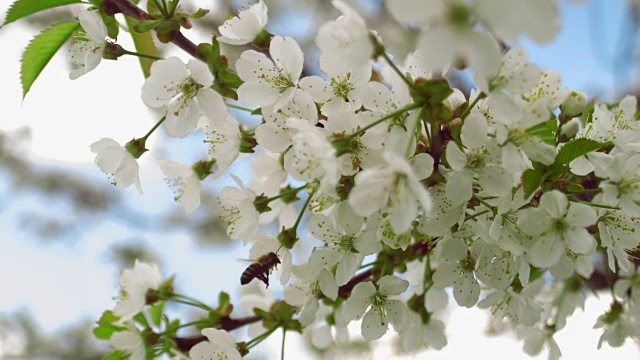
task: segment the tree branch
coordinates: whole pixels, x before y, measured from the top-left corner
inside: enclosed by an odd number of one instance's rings
[[[149,14],[128,0],[105,0],[103,4],[106,13],[113,15],[120,13],[140,21],[148,20],[151,18]],[[173,37],[171,42],[198,60],[205,61],[204,57],[197,51],[197,45],[185,37],[179,30]]]

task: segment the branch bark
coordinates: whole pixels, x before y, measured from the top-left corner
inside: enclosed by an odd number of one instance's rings
[[[103,4],[105,11],[109,14],[113,15],[120,13],[140,21],[150,20],[150,15],[139,7],[128,0],[105,0]],[[177,32],[173,37],[171,42],[198,60],[205,61],[204,57],[197,51],[197,45],[184,36],[181,32]]]

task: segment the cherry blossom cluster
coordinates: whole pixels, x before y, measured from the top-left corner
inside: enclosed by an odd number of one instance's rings
[[[314,347],[325,350],[359,336],[370,342],[380,338],[392,327],[399,337],[399,351],[410,352],[425,348],[442,349],[447,344],[445,323],[440,319],[451,297],[458,306],[487,308],[495,318],[507,321],[524,343],[524,351],[535,356],[546,346],[551,360],[562,356],[553,338],[594,287],[594,273],[599,267],[606,274],[614,303],[595,325],[604,329],[599,345],[621,346],[627,338],[640,340],[640,269],[630,256],[640,244],[640,129],[635,98],[629,96],[614,104],[588,100],[586,94],[563,87],[560,74],[531,64],[524,48],[515,45],[521,36],[541,43],[552,40],[559,29],[557,4],[551,0],[388,0],[385,7],[399,24],[421,31],[414,51],[404,59],[393,59],[381,38],[358,13],[341,1],[332,2],[341,15],[321,26],[315,36],[321,74],[302,76],[306,57],[295,39],[267,33],[267,5],[261,0],[220,25],[212,44],[200,44],[196,58],[185,63],[176,56],[155,61],[141,91],[143,103],[165,114],[148,134],[123,146],[109,138],[91,144],[97,166],[120,187],[135,185],[141,193],[137,159],[146,152],[145,141],[160,125],[170,137],[183,137],[203,129],[209,151],[193,166],[163,159],[159,164],[187,214],[199,209],[203,182],[230,175],[237,184],[220,190],[219,213],[230,239],[242,241],[253,260],[274,252],[281,261],[276,270],[278,281],[258,296],[245,296],[239,301],[251,316],[243,320],[231,317],[233,307],[226,294],[221,294],[218,307],[174,292],[171,278],[163,282],[158,267],[140,262],[122,273],[119,302],[99,320],[96,335],[111,342],[115,355],[136,360],[166,354],[177,359],[240,358],[277,329],[307,333]],[[72,79],[95,70],[110,45],[100,9],[86,9],[77,15],[85,34],[71,47]],[[162,311],[166,300],[206,309],[209,316],[191,324],[169,319]],[[250,181],[243,181],[228,170],[241,156],[252,156]],[[239,59],[230,65],[220,53],[219,43],[244,47]],[[257,127],[247,127],[229,109],[241,109],[263,118]],[[450,77],[462,73],[473,76],[475,87],[470,90],[452,87]],[[239,341],[228,334],[245,321],[252,324],[249,341]],[[203,336],[189,342],[177,335],[183,326],[198,326]],[[302,241],[309,253],[294,257],[291,251]],[[351,335],[347,325],[358,320],[361,332]],[[265,230],[276,223],[277,234]]]

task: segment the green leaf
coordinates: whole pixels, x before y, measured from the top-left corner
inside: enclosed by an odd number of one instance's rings
[[[81,0],[16,0],[11,6],[7,12],[5,21],[3,26],[15,21],[46,9],[82,2]]]
[[[567,164],[579,157],[585,155],[590,152],[598,150],[606,144],[598,142],[597,141],[585,138],[581,138],[577,139],[574,139],[566,143],[559,151],[556,157],[555,162],[557,164]]]
[[[102,19],[106,26],[108,31],[108,36],[113,39],[117,39],[117,38],[119,34],[120,25],[115,18],[115,17],[103,14],[101,14]]]
[[[555,133],[557,130],[557,119],[553,118],[549,120],[532,127],[527,130],[527,134],[532,135],[538,137],[545,143],[554,146],[556,145],[556,137]]]
[[[544,174],[538,170],[528,169],[523,173],[522,178],[523,188],[525,192],[524,195],[524,199],[529,198],[529,196],[535,192],[542,183],[544,178]]]
[[[113,325],[119,318],[114,315],[112,311],[105,311],[97,322],[98,326],[92,330],[95,337],[102,340],[109,340],[114,332],[126,330],[126,328],[121,326]]]
[[[123,350],[117,350],[115,351],[105,355],[102,359],[103,360],[124,360],[129,359],[130,355]]]
[[[135,31],[134,28],[140,23],[129,16],[125,17],[129,31],[131,35],[137,52],[143,54],[154,56],[158,56],[158,51],[156,46],[150,33],[140,33]],[[143,74],[146,79],[150,76],[150,69],[154,61],[154,60],[146,58],[138,57]]]
[[[150,316],[152,323],[158,327],[161,325],[163,312],[164,311],[165,301],[160,301],[150,308]]]
[[[34,82],[53,56],[79,26],[79,24],[74,22],[67,22],[55,25],[45,30],[31,40],[24,53],[21,62],[21,79],[23,90],[23,99],[29,91]]]
[[[219,304],[219,308],[223,307],[230,303],[230,298],[229,294],[223,291],[219,293],[219,298],[218,300]]]

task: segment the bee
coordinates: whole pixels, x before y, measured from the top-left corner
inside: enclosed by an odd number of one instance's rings
[[[255,277],[264,283],[265,283],[268,288],[269,284],[269,280],[268,276],[272,268],[274,268],[281,263],[277,255],[273,251],[261,256],[253,263],[246,268],[242,274],[240,278],[241,285],[245,285],[252,281]]]

